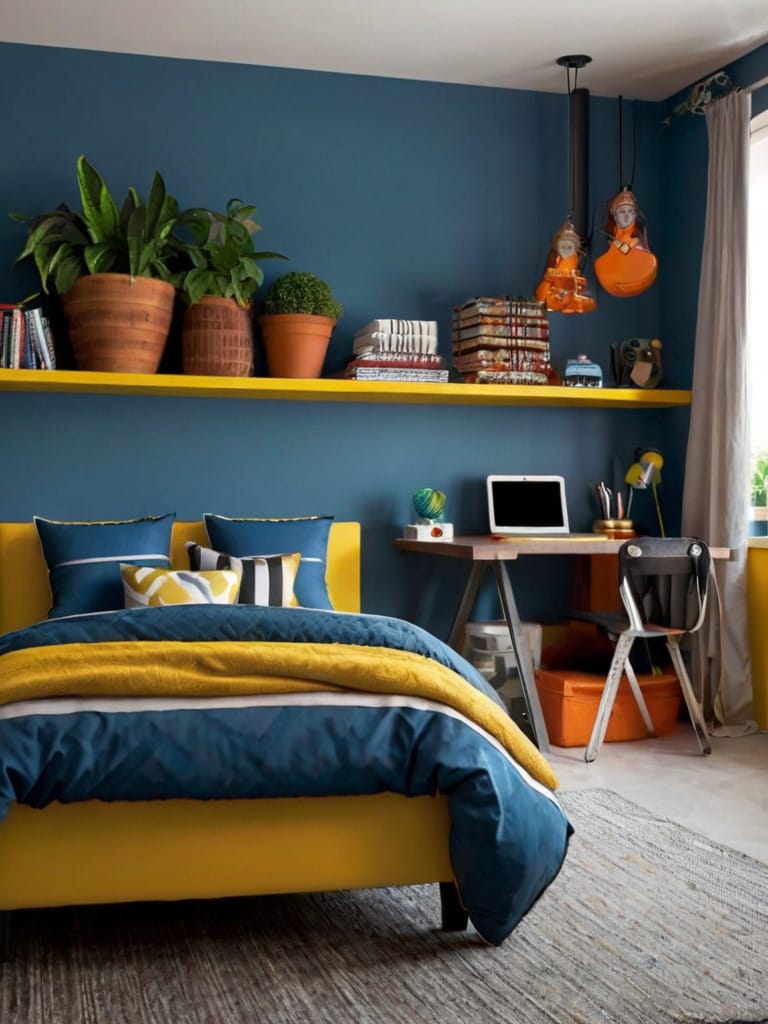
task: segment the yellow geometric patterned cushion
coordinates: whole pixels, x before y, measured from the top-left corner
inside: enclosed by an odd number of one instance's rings
[[[125,608],[187,604],[232,604],[236,602],[240,585],[241,574],[234,570],[188,571],[175,571],[121,563],[120,568],[123,581]]]

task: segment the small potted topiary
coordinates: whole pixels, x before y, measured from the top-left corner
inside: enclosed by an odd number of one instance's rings
[[[342,305],[333,297],[328,283],[309,273],[292,271],[276,279],[270,286],[264,296],[264,314],[259,318],[269,373],[274,377],[313,378],[320,377],[332,331],[342,312]]]
[[[287,258],[278,253],[255,250],[253,236],[261,227],[252,217],[257,208],[233,197],[223,213],[203,208],[192,208],[179,215],[176,231],[179,248],[179,267],[171,280],[180,290],[185,307],[182,322],[183,373],[207,375],[249,376],[252,372],[253,344],[251,321],[251,302],[263,281],[263,272],[258,261],[267,258]]]

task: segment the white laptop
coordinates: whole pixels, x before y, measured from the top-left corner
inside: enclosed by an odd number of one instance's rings
[[[489,475],[487,479],[488,513],[491,534],[519,538],[588,539],[595,540],[606,539],[602,534],[570,533],[565,483],[564,477],[555,475]]]
[[[569,527],[564,477],[557,476],[491,475],[487,477],[488,509],[491,533],[509,535],[562,535],[569,533]]]

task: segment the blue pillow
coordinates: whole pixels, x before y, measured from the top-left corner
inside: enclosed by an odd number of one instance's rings
[[[48,617],[55,618],[68,615],[120,609],[124,607],[123,583],[120,568],[120,562],[170,568],[170,540],[175,514],[123,521],[99,522],[65,522],[33,517],[48,568],[52,602]]]
[[[207,513],[204,520],[211,548],[238,558],[258,557],[297,552],[301,552],[301,561],[294,585],[294,592],[299,605],[309,608],[333,610],[326,582],[328,540],[333,517],[328,516],[276,519],[252,518],[234,518]]]

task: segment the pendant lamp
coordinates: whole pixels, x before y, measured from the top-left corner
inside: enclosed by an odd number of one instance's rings
[[[557,63],[566,68],[567,84],[569,99],[569,143],[568,212],[562,224],[552,237],[547,261],[543,276],[535,291],[535,298],[545,303],[548,310],[566,313],[588,313],[598,308],[595,300],[588,292],[586,279],[580,271],[586,255],[586,246],[583,241],[587,226],[587,113],[588,91],[577,88],[578,70],[591,61],[591,57],[584,55],[570,55],[558,58]],[[574,69],[574,88],[571,90],[570,71]]]
[[[653,284],[657,275],[657,258],[650,250],[647,238],[647,226],[632,189],[632,180],[634,176],[634,163],[636,152],[633,152],[633,171],[628,184],[623,178],[623,138],[622,97],[618,96],[618,133],[619,189],[608,204],[608,218],[604,228],[608,244],[606,251],[594,261],[594,270],[599,283],[610,294],[624,299],[640,294]]]

